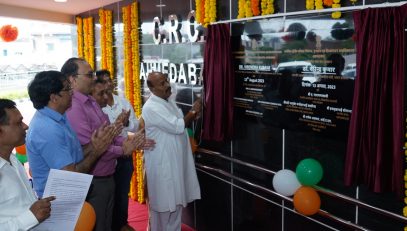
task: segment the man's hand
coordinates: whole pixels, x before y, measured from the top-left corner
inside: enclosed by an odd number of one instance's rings
[[[54,196],[52,196],[50,197],[44,198],[35,202],[31,205],[30,210],[34,215],[39,222],[41,222],[48,218],[50,216],[51,208],[51,204],[50,202],[56,199]]]
[[[124,141],[122,146],[124,154],[124,155],[128,156],[131,155],[134,150],[143,148],[142,147],[145,142],[145,138],[144,129],[142,129],[138,131],[133,135],[129,135],[125,141]]]
[[[91,141],[92,146],[94,151],[93,154],[100,156],[101,154],[105,152],[112,142],[115,137],[119,134],[121,133],[122,127],[123,126],[117,126],[113,124],[108,125],[105,123],[100,127],[92,134]]]
[[[129,120],[130,114],[130,110],[125,110],[123,109],[122,111],[116,119],[114,124],[118,124],[117,125],[121,124],[125,127],[129,126]]]
[[[192,106],[191,111],[194,111],[195,113],[195,118],[194,118],[195,120],[199,118],[200,118],[202,109],[202,102],[201,98],[197,98]]]

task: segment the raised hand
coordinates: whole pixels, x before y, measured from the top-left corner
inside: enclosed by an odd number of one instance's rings
[[[196,114],[194,119],[196,120],[196,119],[200,118],[202,110],[202,102],[201,98],[197,98],[192,106],[192,109],[191,110],[195,111]]]
[[[122,111],[116,119],[114,124],[118,124],[117,125],[121,124],[125,127],[127,127],[129,124],[130,110],[125,110],[123,109]]]
[[[54,196],[49,197],[45,198],[39,200],[35,202],[31,205],[30,210],[34,215],[39,222],[41,222],[48,218],[50,216],[51,208],[51,204],[50,202],[56,199]]]
[[[109,147],[113,140],[117,135],[118,131],[118,127],[117,127],[113,125],[108,125],[104,123],[92,134],[91,139],[91,143],[93,147],[93,154],[94,154],[98,156],[102,155],[107,149]]]

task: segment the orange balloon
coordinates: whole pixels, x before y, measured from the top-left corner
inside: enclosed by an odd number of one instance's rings
[[[82,209],[75,227],[75,230],[73,231],[92,231],[94,227],[96,220],[96,215],[94,209],[92,205],[85,201],[83,205]]]
[[[26,155],[26,147],[24,143],[23,145],[16,147],[15,148],[17,153],[21,155]]]
[[[312,215],[318,212],[320,208],[321,203],[319,195],[316,191],[316,190],[311,187],[306,186],[302,186],[295,192],[293,200],[294,206],[297,212],[307,216]]]
[[[195,139],[192,137],[188,138],[190,139],[190,141],[192,153],[195,153],[198,147],[198,146]]]

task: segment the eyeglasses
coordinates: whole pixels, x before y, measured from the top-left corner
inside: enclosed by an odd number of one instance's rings
[[[90,72],[85,74],[81,74],[79,73],[75,74],[75,76],[82,75],[83,75],[89,78],[94,78],[92,77],[96,76],[96,72]]]
[[[72,91],[73,89],[70,85],[66,87],[61,90],[62,91]]]

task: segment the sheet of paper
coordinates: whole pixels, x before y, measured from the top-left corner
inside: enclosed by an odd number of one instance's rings
[[[33,231],[54,231],[56,230],[73,231],[77,221],[85,199],[87,195],[93,176],[91,175],[67,171],[61,170],[51,169],[44,191],[43,197],[56,196],[55,200],[51,202],[51,214],[49,218],[34,228]]]

